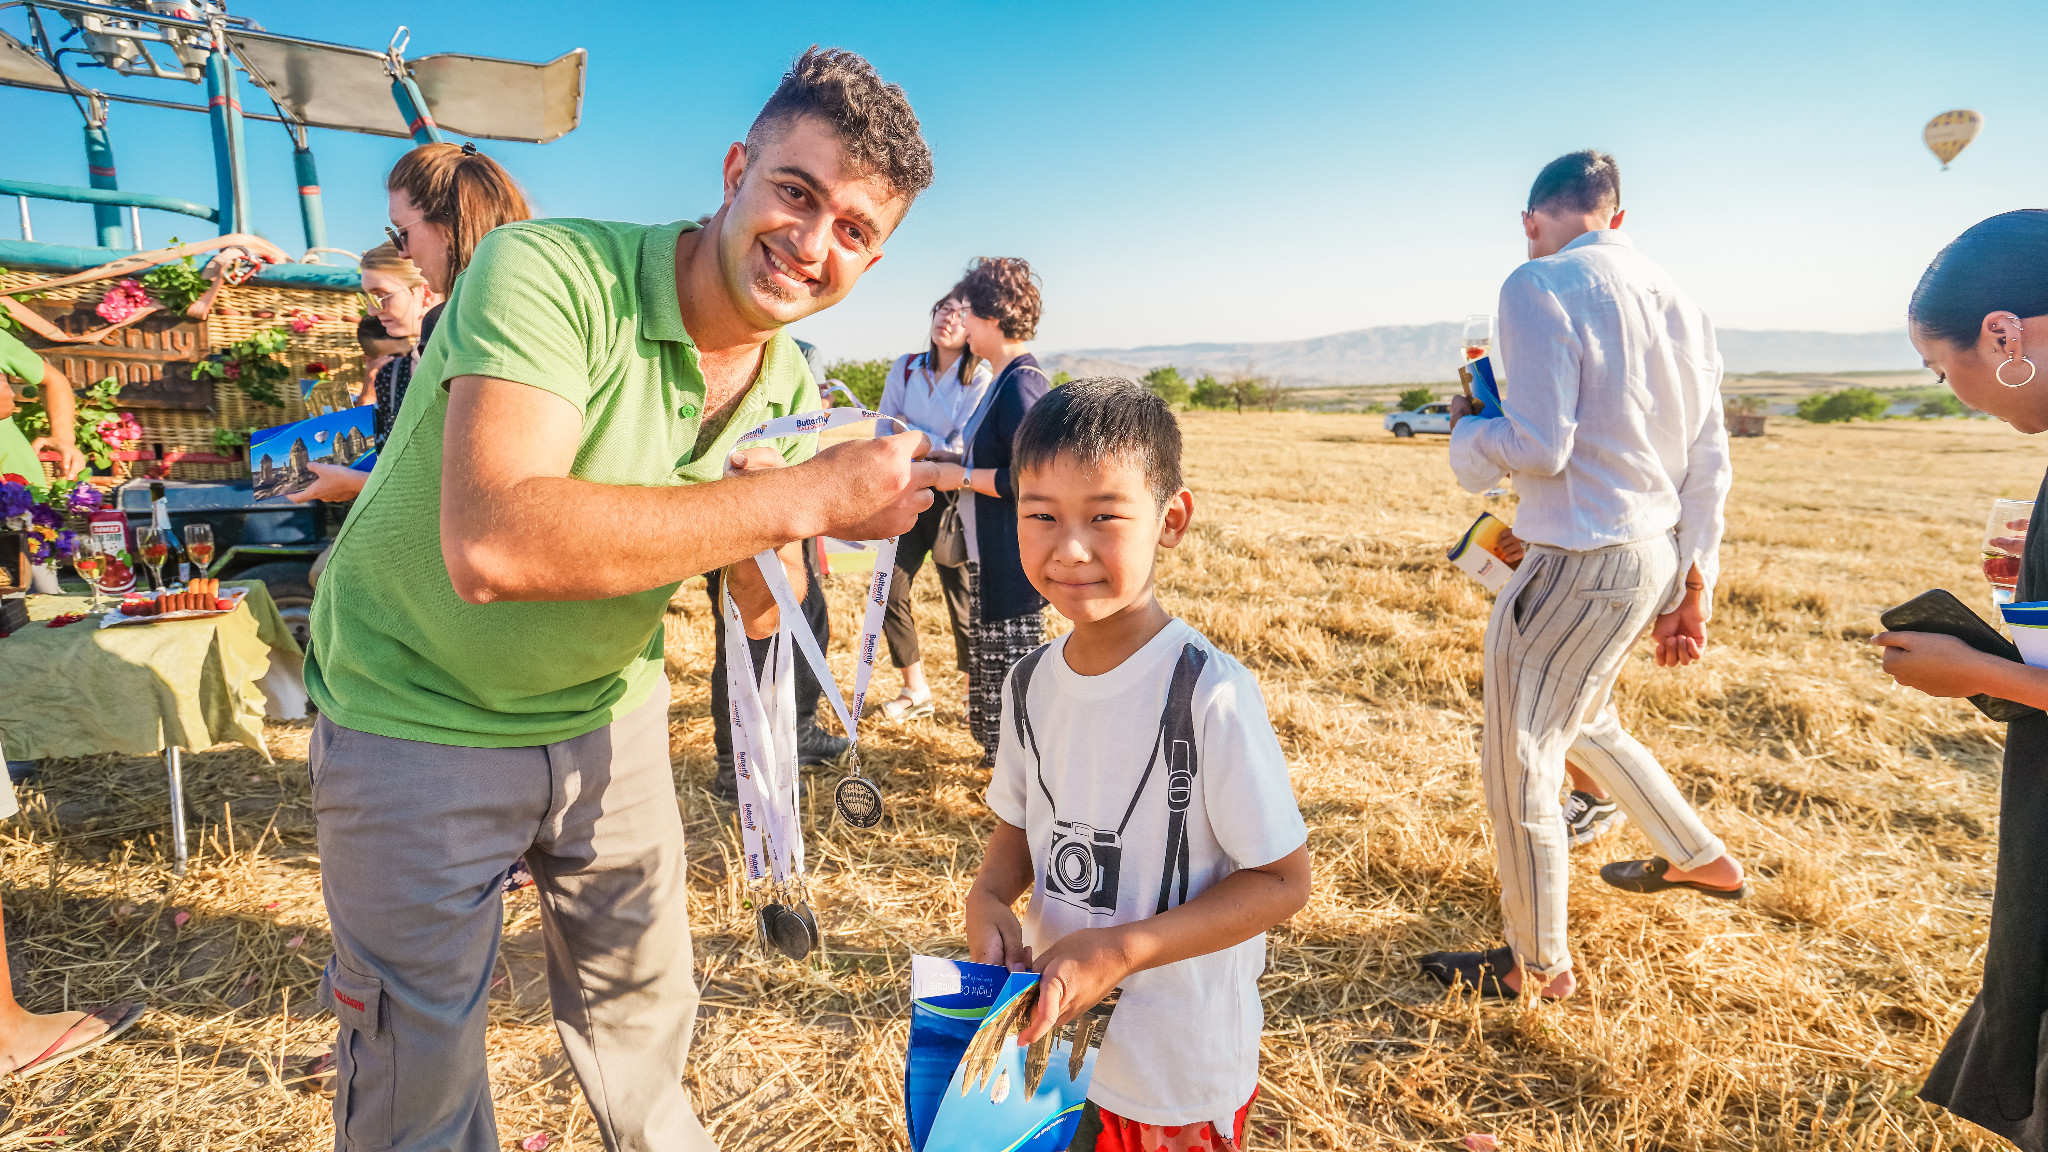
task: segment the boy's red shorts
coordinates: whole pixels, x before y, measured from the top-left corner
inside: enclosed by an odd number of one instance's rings
[[[1175,1126],[1145,1124],[1125,1118],[1089,1102],[1069,1152],[1240,1152],[1249,1111],[1258,1094],[1255,1088],[1253,1095],[1236,1113],[1229,1134],[1219,1132],[1214,1124],[1204,1122]]]

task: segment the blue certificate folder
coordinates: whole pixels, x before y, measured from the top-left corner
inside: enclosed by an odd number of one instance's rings
[[[1007,1040],[988,1083],[961,1093],[961,1061],[971,1041],[990,1016],[1038,982],[1035,974],[1010,972],[1002,967],[916,955],[912,956],[912,1020],[905,1074],[905,1101],[912,1146],[918,1152],[1058,1152],[1067,1148],[1079,1121],[1097,1053],[1090,1049],[1078,1079],[1067,1078],[1071,1048],[1066,1040],[1056,1041],[1036,1094],[1025,1094],[1025,1048]]]
[[[1479,408],[1473,415],[1483,417],[1496,417],[1502,415],[1500,397],[1489,354],[1465,365],[1470,375],[1470,389],[1473,399],[1479,402]]]
[[[253,494],[259,500],[295,493],[311,485],[316,477],[307,465],[314,463],[341,465],[368,472],[374,466],[377,452],[372,438],[374,405],[362,405],[251,433],[248,458],[251,470]]]

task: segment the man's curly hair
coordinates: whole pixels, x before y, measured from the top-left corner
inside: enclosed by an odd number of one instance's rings
[[[974,314],[982,319],[998,321],[1003,334],[1014,341],[1033,339],[1041,316],[1042,303],[1037,278],[1023,258],[982,257],[977,259],[949,296],[965,299]]]
[[[745,140],[750,154],[776,139],[797,119],[812,115],[831,127],[841,142],[849,165],[858,172],[879,177],[905,201],[914,200],[934,179],[933,163],[918,121],[901,86],[883,82],[868,61],[856,53],[838,48],[822,49],[814,45],[794,62],[751,126]]]

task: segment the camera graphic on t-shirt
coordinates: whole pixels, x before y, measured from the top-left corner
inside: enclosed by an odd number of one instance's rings
[[[1055,820],[1048,852],[1045,886],[1048,897],[1095,914],[1108,915],[1116,911],[1122,848],[1119,834],[1113,830],[1099,829],[1077,822]]]

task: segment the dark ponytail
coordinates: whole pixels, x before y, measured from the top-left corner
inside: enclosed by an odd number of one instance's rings
[[[1920,334],[1962,349],[1977,345],[1985,315],[2004,310],[2023,318],[2048,314],[2048,210],[2030,209],[2002,213],[1973,225],[1938,254],[1920,279],[1909,304],[1908,322]]]

